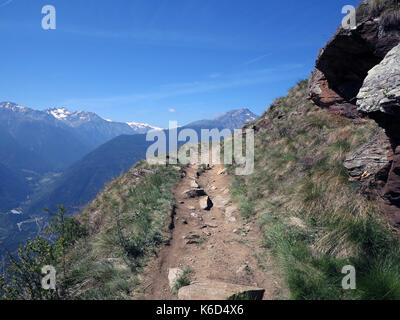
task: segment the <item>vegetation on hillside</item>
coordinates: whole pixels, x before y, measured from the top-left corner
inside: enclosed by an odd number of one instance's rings
[[[18,248],[17,254],[8,253],[9,262],[3,275],[0,275],[0,298],[8,300],[49,300],[60,299],[66,296],[66,288],[63,282],[54,290],[45,290],[42,286],[42,280],[44,276],[42,273],[42,267],[49,266],[57,267],[62,276],[66,276],[66,260],[67,250],[80,238],[86,235],[86,229],[78,220],[66,216],[66,210],[63,206],[59,206],[56,213],[48,211],[51,216],[51,220],[48,226],[44,229],[42,234],[27,242]]]
[[[111,182],[79,218],[90,226],[88,237],[78,242],[68,256],[68,273],[65,280],[68,285],[70,295],[76,299],[123,299],[138,298],[134,291],[138,288],[145,263],[148,257],[154,255],[160,245],[164,242],[168,242],[170,237],[169,228],[171,221],[171,213],[174,201],[172,192],[179,177],[176,167],[149,166],[143,161],[134,166],[134,169],[146,170],[146,174],[142,177],[137,177],[130,171]]]
[[[400,255],[397,241],[393,237],[389,226],[384,222],[375,202],[361,193],[361,183],[357,181],[350,182],[347,172],[343,165],[345,158],[358,147],[366,142],[380,130],[372,120],[362,120],[358,123],[353,123],[348,119],[331,114],[327,111],[311,105],[307,99],[307,81],[302,81],[283,98],[277,99],[271,107],[259,120],[251,124],[261,129],[256,133],[255,172],[248,177],[236,177],[232,187],[233,196],[239,201],[241,213],[244,218],[257,220],[262,228],[265,239],[265,246],[273,251],[282,268],[293,299],[400,299]],[[344,265],[353,265],[356,270],[357,290],[343,290],[341,283],[344,276],[341,272]]]
[[[0,277],[0,296],[6,299],[125,299],[138,298],[138,286],[147,258],[153,255],[161,243],[169,241],[169,229],[171,221],[171,213],[174,201],[172,192],[179,177],[178,167],[149,166],[146,162],[139,162],[133,169],[108,184],[105,188],[80,216],[73,218],[64,216],[65,211],[61,207],[56,219],[47,230],[47,236],[37,238],[20,247],[19,256],[11,261],[6,283]],[[46,291],[41,288],[41,268],[45,265],[53,265],[57,271],[57,290]]]

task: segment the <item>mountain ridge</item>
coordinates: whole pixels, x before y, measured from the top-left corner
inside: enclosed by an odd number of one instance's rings
[[[56,204],[62,204],[70,208],[75,207],[81,207],[87,203],[103,188],[105,184],[128,170],[136,162],[145,158],[147,148],[155,142],[153,141],[146,141],[146,134],[138,134],[136,135],[121,135],[105,143],[91,152],[82,159],[72,165],[65,172],[45,194],[38,198],[34,204],[27,211],[31,213],[39,213],[43,207],[49,207],[54,210]],[[231,110],[214,120],[202,120],[188,124],[178,128],[178,132],[185,129],[194,129],[199,135],[202,129],[228,129],[232,131],[240,128],[249,121],[253,121],[256,115],[247,109]],[[87,182],[92,178],[87,174],[90,170],[92,177],[96,177],[96,183]],[[80,193],[74,193],[75,185],[79,185]],[[238,121],[232,121],[234,115],[239,116]],[[67,197],[66,193],[75,194],[75,197]],[[81,182],[83,178],[87,179],[85,183]],[[164,131],[168,137],[168,130],[164,130]]]

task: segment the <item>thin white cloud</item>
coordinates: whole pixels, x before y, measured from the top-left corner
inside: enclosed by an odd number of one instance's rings
[[[0,7],[3,7],[8,5],[14,1],[12,0],[7,0],[7,1],[0,3]]]
[[[169,108],[168,110],[170,113],[174,113],[177,111],[173,108]]]
[[[220,73],[213,73],[209,75],[210,76],[208,77],[213,79],[221,77],[223,75]]]
[[[244,64],[247,65],[249,65],[257,62],[262,60],[267,57],[271,55],[272,54],[268,53],[257,57],[245,62]]]
[[[114,31],[96,29],[69,27],[59,27],[58,31],[82,37],[89,37],[110,39],[126,41],[127,40],[146,45],[157,45],[179,47],[198,47],[202,48],[215,47],[230,49],[237,49],[242,48],[235,43],[247,40],[245,39],[239,39],[229,38],[225,36],[220,36],[216,34],[198,33],[179,30],[173,30],[150,28],[140,28],[128,30]]]
[[[169,98],[188,95],[246,86],[277,81],[284,79],[289,79],[293,78],[293,71],[300,70],[305,66],[301,64],[287,64],[270,68],[262,69],[244,73],[229,75],[215,79],[199,81],[161,85],[149,92],[139,93],[135,93],[124,95],[100,98],[76,98],[63,101],[59,105],[78,106],[114,106],[120,104],[133,104],[145,101],[152,101],[161,100]]]

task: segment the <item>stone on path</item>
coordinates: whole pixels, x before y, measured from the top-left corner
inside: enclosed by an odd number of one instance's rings
[[[234,297],[240,300],[262,300],[262,299],[266,290],[259,288],[239,285],[211,280],[195,283],[181,288],[178,293],[178,298],[181,300],[226,300]]]
[[[168,279],[170,288],[173,289],[178,278],[183,274],[183,270],[179,268],[170,268],[168,274]]]
[[[198,183],[194,180],[191,180],[190,183],[190,187],[195,189],[199,188],[199,187]]]
[[[210,198],[209,196],[205,196],[201,198],[200,198],[199,202],[201,210],[209,210],[213,207],[213,203]]]
[[[221,175],[226,173],[227,169],[228,168],[224,168],[218,171],[218,175]]]
[[[191,189],[184,192],[185,196],[189,198],[193,198],[205,196],[207,195],[204,189]]]

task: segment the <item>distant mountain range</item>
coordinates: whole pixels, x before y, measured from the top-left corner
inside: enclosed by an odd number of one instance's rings
[[[92,112],[82,111],[72,112],[64,108],[55,108],[43,111],[75,130],[85,143],[91,147],[95,148],[117,136],[122,135],[142,134],[155,129],[163,129],[146,124],[131,122],[123,123],[101,118],[101,117]]]
[[[35,198],[30,206],[27,210],[28,213],[39,213],[44,207],[55,209],[56,205],[60,204],[64,205],[73,211],[78,210],[92,200],[105,184],[125,172],[138,161],[145,158],[147,148],[155,142],[146,141],[146,134],[138,134],[136,135],[122,135],[113,139],[96,149],[67,169],[62,176]],[[221,115],[213,120],[203,120],[194,122],[179,128],[178,132],[185,129],[193,129],[200,135],[201,129],[228,129],[232,131],[242,127],[246,123],[259,118],[247,108],[242,109],[230,111]],[[168,136],[168,130],[165,130],[166,135]]]
[[[69,209],[69,213],[77,212],[94,198],[105,184],[126,171],[136,162],[145,158],[146,150],[153,142],[146,141],[146,133],[151,130],[164,130],[151,125],[132,122],[125,123],[104,119],[94,113],[85,111],[72,112],[64,108],[50,109],[38,111],[9,102],[2,102],[0,106],[0,239],[7,248],[14,249],[20,241],[37,234],[39,226],[47,220],[42,208],[55,209],[56,205],[63,204]],[[230,111],[212,120],[203,120],[194,122],[179,128],[179,131],[190,127],[200,133],[201,129],[232,129],[240,128],[247,122],[258,118],[249,109],[244,109]]]
[[[0,107],[0,175],[5,178],[0,180],[0,212],[14,208],[15,204],[27,199],[26,195],[41,187],[41,180],[49,181],[49,174],[61,172],[93,150],[103,144],[120,135],[127,135],[142,134],[154,129],[161,129],[147,124],[123,123],[103,119],[94,113],[85,111],[71,112],[65,108],[49,109],[42,111],[35,110],[10,102],[1,102]],[[28,190],[23,193],[19,190]]]
[[[228,129],[232,130],[242,128],[246,122],[250,122],[255,120],[259,117],[246,108],[242,108],[244,109],[233,110],[222,114],[212,120],[202,120],[191,123],[184,127],[209,129],[213,128],[224,129]]]

